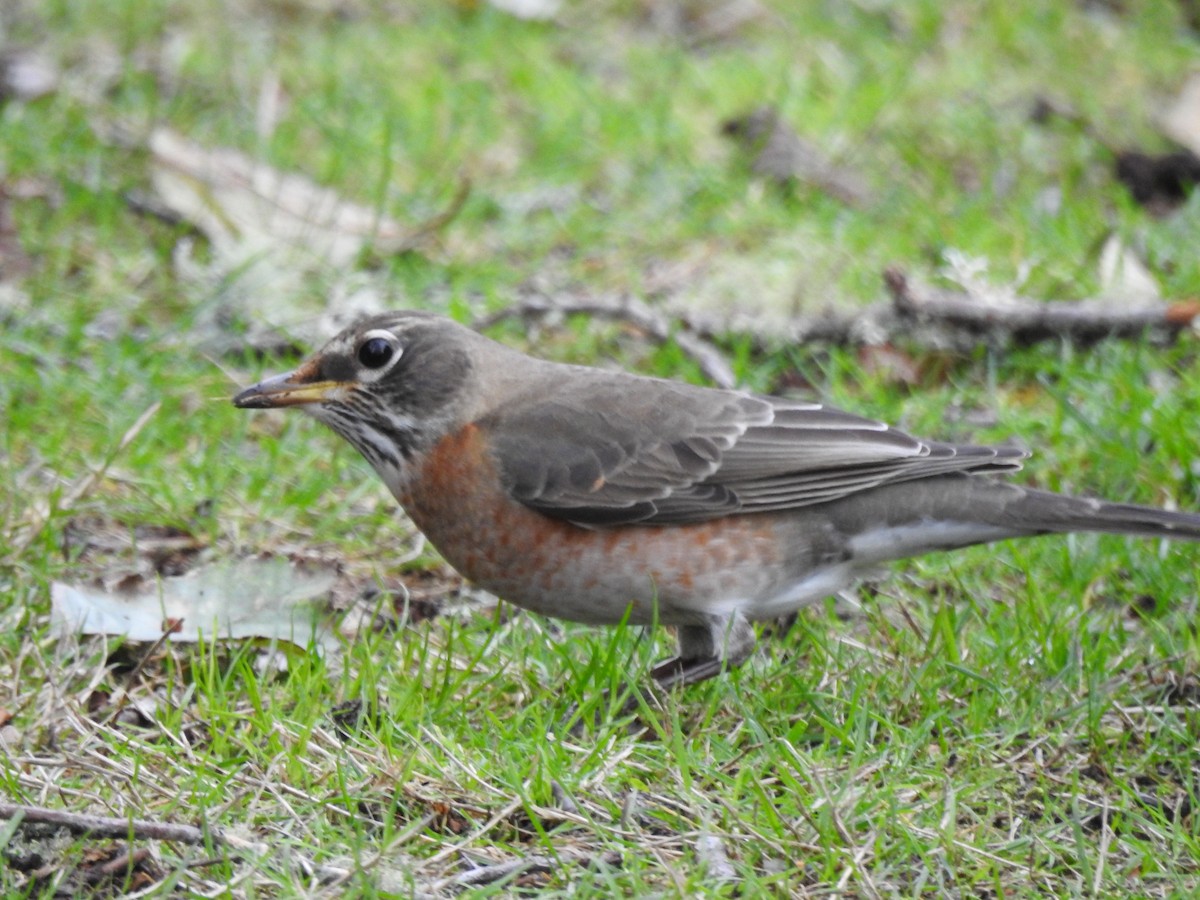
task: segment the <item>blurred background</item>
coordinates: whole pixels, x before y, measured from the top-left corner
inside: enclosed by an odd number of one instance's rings
[[[54,309],[53,319],[90,318],[100,330],[263,327],[302,332],[322,313],[401,305],[483,314],[533,293],[603,298],[627,294],[724,322],[781,325],[797,314],[882,298],[881,272],[892,263],[920,276],[967,279],[1048,299],[1087,298],[1114,286],[1099,264],[1108,239],[1138,291],[1175,297],[1195,293],[1199,269],[1190,245],[1197,211],[1184,201],[1200,166],[1183,163],[1144,174],[1140,203],[1118,177],[1118,160],[1131,151],[1153,156],[1198,144],[1195,10],[1178,2],[767,3],[762,0],[670,0],[617,3],[520,2],[117,2],[100,7],[10,0],[1,14],[6,309]]]

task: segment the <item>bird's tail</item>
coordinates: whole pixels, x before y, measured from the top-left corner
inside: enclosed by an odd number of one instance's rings
[[[1055,533],[1083,531],[1131,535],[1150,538],[1200,541],[1200,514],[1172,511],[1148,506],[1084,498],[1022,488],[1023,497],[1007,506],[1006,512],[1015,525],[1019,521],[1039,528],[1035,533]]]
[[[1012,538],[1070,532],[1097,532],[1200,542],[1200,515],[1034,490],[985,477],[966,475],[952,475],[884,487],[828,505],[827,514],[841,533],[852,536],[849,543],[855,559],[878,562]]]

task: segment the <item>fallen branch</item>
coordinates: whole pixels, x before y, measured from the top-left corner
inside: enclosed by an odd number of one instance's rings
[[[589,867],[596,865],[618,866],[622,858],[617,851],[608,851],[597,856],[564,854],[557,858],[545,856],[531,856],[478,867],[441,880],[429,887],[432,894],[449,887],[472,887],[492,884],[518,875],[539,874],[550,874],[562,868],[563,864],[574,864]]]
[[[787,344],[881,345],[901,339],[920,346],[968,351],[983,343],[995,345],[1010,342],[1026,344],[1052,339],[1091,343],[1108,338],[1139,338],[1174,339],[1200,317],[1200,300],[1122,302],[1112,300],[1042,301],[1012,296],[1001,301],[979,298],[964,292],[913,285],[901,270],[892,267],[882,275],[891,300],[855,309],[828,309],[806,316],[798,316],[765,328],[752,323],[731,323],[701,315],[683,314],[682,326],[699,337],[711,339],[738,333],[749,336],[760,350]]]
[[[548,874],[555,870],[555,862],[548,857],[535,856],[475,868],[455,876],[450,882],[457,886],[477,886],[491,884],[519,874]]]
[[[734,336],[748,338],[759,351],[795,344],[820,343],[859,346],[904,340],[918,346],[967,352],[980,344],[1027,343],[1050,340],[1092,343],[1114,337],[1171,341],[1200,320],[1200,300],[1122,302],[1117,300],[1032,300],[1018,296],[987,298],[940,288],[914,286],[900,269],[888,268],[882,277],[891,299],[854,310],[829,310],[769,323],[685,311],[673,317],[630,295],[575,296],[534,290],[514,305],[474,321],[475,329],[483,329],[509,318],[542,319],[554,316],[590,316],[627,323],[657,342],[672,341],[699,366],[711,383],[727,389],[737,384],[733,369],[714,343]]]
[[[114,839],[155,840],[194,845],[210,843],[215,846],[225,846],[237,853],[262,857],[279,854],[265,843],[245,839],[218,828],[131,818],[100,816],[42,807],[0,802],[0,819],[18,820],[19,825],[38,824],[64,828],[75,834]],[[317,863],[289,849],[282,856],[305,875],[323,883],[345,881],[351,873],[348,869]]]
[[[891,300],[853,309],[830,309],[781,321],[767,322],[686,312],[673,316],[656,310],[644,301],[630,295],[582,297],[536,291],[512,306],[476,320],[473,327],[483,329],[509,318],[537,319],[580,314],[624,322],[658,342],[674,341],[717,387],[733,387],[737,383],[732,368],[714,342],[736,337],[748,338],[759,351],[797,344],[880,345],[901,339],[924,347],[968,351],[982,344],[1029,343],[1052,339],[1091,343],[1108,338],[1171,340],[1200,320],[1200,300],[1123,302],[1107,299],[1048,302],[1019,297],[982,298],[960,291],[913,285],[902,271],[892,266],[882,276]]]
[[[85,870],[84,877],[88,882],[96,883],[132,870],[147,860],[150,856],[149,848],[143,848],[134,849],[130,848],[107,861]]]
[[[85,834],[114,839],[129,838],[167,841],[190,844],[200,844],[210,840],[215,844],[228,843],[230,839],[218,830],[203,829],[197,826],[136,819],[100,816],[18,804],[0,803],[0,819],[21,819],[23,823],[51,825],[64,828],[75,834]],[[240,849],[259,846],[265,853],[267,847],[236,839]]]
[[[766,325],[758,320],[735,317],[732,321],[711,314],[683,312],[680,317],[682,325],[698,336],[710,340],[737,336],[749,338],[759,351],[787,345],[810,344],[855,345],[885,343],[908,329],[900,322],[892,304],[885,302],[847,310],[830,308],[808,315],[794,316],[782,321],[775,320]]]
[[[1162,332],[1173,335],[1190,326],[1200,313],[1200,301],[1146,301],[1127,303],[1109,299],[1046,302],[1017,297],[987,303],[964,293],[926,287],[916,290],[902,271],[890,267],[884,274],[884,282],[892,298],[892,307],[901,319],[938,324],[977,333],[1002,332],[1022,344],[1058,337],[1087,343],[1111,337],[1139,337],[1148,332]]]

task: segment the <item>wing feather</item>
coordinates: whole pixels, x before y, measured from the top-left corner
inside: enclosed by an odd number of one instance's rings
[[[960,472],[997,472],[1017,469],[1027,454],[1020,450],[922,441],[879,422],[825,406],[700,387],[624,374],[591,372],[586,379],[558,378],[552,390],[520,397],[477,423],[487,429],[506,489],[517,501],[546,514],[595,529],[633,523],[668,524],[703,521],[737,512],[769,512],[823,503],[888,484]]]

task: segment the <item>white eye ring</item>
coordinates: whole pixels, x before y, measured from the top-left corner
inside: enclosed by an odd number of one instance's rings
[[[402,348],[398,339],[393,333],[382,329],[375,329],[365,333],[358,342],[355,358],[363,369],[379,375],[395,364],[402,354]]]

